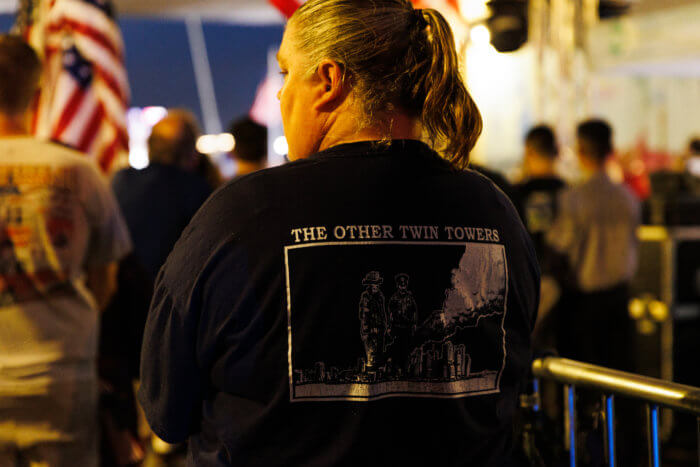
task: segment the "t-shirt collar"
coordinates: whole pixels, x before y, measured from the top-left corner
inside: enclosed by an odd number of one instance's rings
[[[376,155],[387,154],[397,152],[410,152],[433,153],[432,149],[425,143],[419,140],[405,139],[400,139],[389,142],[377,141],[363,141],[340,144],[311,155],[309,159],[321,158],[353,154],[362,155]]]

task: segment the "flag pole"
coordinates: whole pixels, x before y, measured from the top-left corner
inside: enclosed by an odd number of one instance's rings
[[[198,93],[203,117],[204,129],[206,133],[213,134],[221,133],[222,129],[222,124],[219,115],[213,79],[209,60],[207,52],[201,17],[193,16],[189,16],[185,20],[189,45],[192,59]]]

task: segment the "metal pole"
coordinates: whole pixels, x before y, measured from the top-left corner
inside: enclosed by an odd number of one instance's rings
[[[210,133],[221,133],[222,127],[217,104],[213,79],[204,36],[202,21],[200,17],[190,16],[185,19],[186,30],[190,47],[191,56],[193,63],[196,83],[203,115],[205,132]]]
[[[603,397],[604,409],[604,425],[605,443],[606,455],[609,467],[615,467],[616,463],[615,427],[614,426],[615,422],[614,415],[614,396],[611,394]]]
[[[698,417],[697,420],[697,432],[698,450],[698,467],[700,467],[700,417]]]
[[[574,385],[565,385],[566,405],[566,424],[568,443],[570,458],[570,467],[576,467],[576,424],[575,389]]]
[[[660,467],[659,429],[658,420],[658,406],[653,404],[647,404],[647,423],[648,441],[649,463],[650,467]]]
[[[603,393],[610,393],[642,400],[648,403],[690,412],[696,415],[700,415],[700,388],[688,386],[630,373],[623,372],[607,368],[560,358],[546,357],[548,358],[535,360],[532,367],[533,373],[536,377],[555,380],[565,384],[592,388]]]

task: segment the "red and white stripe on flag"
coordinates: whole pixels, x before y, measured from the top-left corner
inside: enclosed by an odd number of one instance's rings
[[[108,172],[119,154],[128,150],[128,138],[126,118],[130,96],[127,74],[124,64],[124,47],[120,31],[113,17],[110,0],[40,0],[38,13],[27,35],[33,46],[43,55],[45,67],[42,89],[35,118],[34,129],[37,136],[54,140],[78,149],[96,160],[103,171]]]

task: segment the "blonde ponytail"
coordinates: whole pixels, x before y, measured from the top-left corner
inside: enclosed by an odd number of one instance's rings
[[[445,19],[435,10],[427,9],[422,11],[428,23],[428,42],[431,48],[429,69],[425,75],[413,77],[422,87],[424,98],[421,117],[423,125],[434,140],[443,142],[443,151],[448,159],[456,166],[464,168],[468,165],[470,152],[474,146],[482,130],[483,124],[479,110],[465,86],[459,70],[459,63],[452,32]]]

